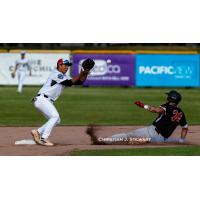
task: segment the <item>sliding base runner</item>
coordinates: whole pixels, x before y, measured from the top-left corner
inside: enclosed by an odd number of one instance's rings
[[[131,144],[149,142],[166,142],[171,141],[169,137],[170,137],[178,125],[182,126],[181,136],[177,140],[172,142],[183,143],[187,141],[185,140],[188,130],[188,126],[184,112],[177,106],[182,99],[181,94],[174,90],[167,93],[167,102],[158,107],[147,105],[140,101],[136,101],[134,102],[137,106],[153,113],[158,113],[158,116],[153,122],[150,126],[134,130],[130,132],[126,133],[118,133],[105,138],[99,137],[95,134],[95,128],[92,126],[88,127],[86,132],[90,136],[93,143],[94,144]]]

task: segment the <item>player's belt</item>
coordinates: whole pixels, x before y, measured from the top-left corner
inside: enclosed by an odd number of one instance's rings
[[[49,99],[53,102],[55,101],[47,96],[48,95],[42,94],[37,94],[37,96],[39,96],[43,95],[44,97]]]

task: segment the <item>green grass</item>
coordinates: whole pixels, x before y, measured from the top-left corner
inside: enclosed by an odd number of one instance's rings
[[[148,148],[128,149],[120,149],[102,150],[90,150],[78,151],[74,151],[69,154],[72,156],[200,156],[200,146],[189,146],[185,147],[173,147],[153,148]]]
[[[61,117],[61,125],[86,125],[92,123],[102,125],[145,125],[150,124],[156,115],[148,112],[133,105],[133,101],[138,100],[143,100],[146,104],[159,105],[165,102],[166,97],[164,93],[168,91],[168,88],[158,88],[154,89],[150,88],[124,88],[114,87],[102,88],[98,87],[82,88],[75,88],[73,87],[65,89],[61,97],[57,100],[55,104]],[[46,120],[34,107],[30,102],[31,98],[36,95],[40,87],[24,87],[22,96],[16,93],[16,87],[0,87],[0,126],[38,126],[45,122]],[[181,106],[185,112],[189,122],[189,124],[200,124],[200,93],[199,89],[177,89],[183,94],[183,99]]]

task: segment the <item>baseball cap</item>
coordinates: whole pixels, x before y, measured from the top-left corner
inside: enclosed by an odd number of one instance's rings
[[[20,54],[26,54],[26,51],[21,51]]]
[[[70,60],[64,59],[60,59],[57,61],[57,65],[61,65],[64,64],[68,66],[71,66],[73,64],[68,61]]]

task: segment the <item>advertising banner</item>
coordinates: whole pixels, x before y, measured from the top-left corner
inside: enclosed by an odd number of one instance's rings
[[[163,55],[165,54],[157,55],[146,55],[138,54],[136,60],[136,86],[154,86],[158,87],[162,86],[167,87],[167,86],[190,87],[195,87],[199,86],[199,74],[200,76],[199,67],[199,55]]]
[[[84,84],[84,85],[91,86],[133,86],[135,82],[135,74],[134,76],[135,68],[135,55],[133,54],[74,54],[73,57],[73,76],[77,76],[81,68],[81,64],[85,58],[92,58],[95,62],[95,66],[92,70],[90,74]]]
[[[31,76],[29,76],[28,70],[24,80],[24,84],[27,85],[42,85],[47,79],[52,70],[54,70],[56,67],[57,60],[60,58],[64,58],[69,59],[71,54],[67,53],[27,53],[26,56],[32,72]],[[11,73],[13,72],[15,67],[16,61],[20,59],[20,53],[0,53],[0,85],[17,85],[18,83],[17,76],[14,78],[11,77]]]

